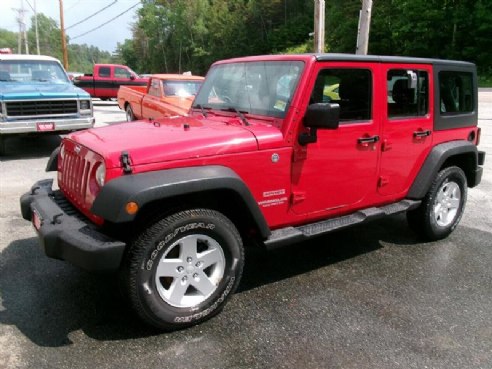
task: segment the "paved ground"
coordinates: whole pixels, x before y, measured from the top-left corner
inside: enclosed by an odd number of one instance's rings
[[[247,266],[241,287],[220,315],[200,326],[174,333],[160,333],[144,326],[133,316],[119,296],[113,277],[88,274],[62,262],[49,259],[42,254],[31,226],[19,217],[18,198],[34,181],[49,176],[43,170],[49,153],[60,141],[55,137],[16,139],[8,143],[9,156],[0,163],[0,368],[345,368],[483,368],[492,369],[492,199],[492,91],[480,91],[480,124],[483,128],[481,147],[488,155],[483,182],[479,188],[470,191],[467,209],[460,226],[446,241],[421,244],[407,228],[404,217],[400,216],[271,253],[256,251],[247,254]],[[112,103],[99,103],[96,107],[98,125],[109,124],[125,118]]]

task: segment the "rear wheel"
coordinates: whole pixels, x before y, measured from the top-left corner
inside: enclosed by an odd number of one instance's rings
[[[244,252],[241,238],[234,224],[227,218],[217,211],[205,209],[195,209],[176,213],[161,220],[144,230],[131,245],[122,272],[124,286],[133,307],[139,316],[148,323],[159,328],[169,330],[184,328],[204,321],[214,316],[221,311],[228,299],[238,286],[244,263]]]
[[[126,119],[128,122],[136,120],[130,104],[127,104],[125,110],[126,115]]]
[[[0,136],[0,156],[6,155],[5,154],[5,139],[1,134]]]
[[[465,174],[461,168],[453,166],[441,170],[436,177],[430,189],[419,208],[411,211],[407,215],[408,221],[411,227],[415,232],[429,240],[438,240],[446,237],[455,229],[462,217],[466,201],[467,193],[467,182]]]

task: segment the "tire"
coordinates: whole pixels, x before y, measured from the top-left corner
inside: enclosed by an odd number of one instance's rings
[[[0,156],[4,156],[5,154],[5,138],[0,135]]]
[[[129,122],[136,120],[132,109],[130,104],[127,104],[125,110],[126,116],[126,120]]]
[[[411,228],[419,235],[429,241],[439,240],[445,238],[456,228],[462,217],[466,202],[467,194],[467,182],[466,177],[462,169],[456,166],[452,166],[444,169],[439,172],[433,182],[420,207],[407,213],[408,222]]]
[[[132,306],[140,318],[151,325],[164,330],[173,330],[185,328],[210,319],[221,311],[227,301],[237,288],[242,274],[244,262],[244,250],[240,235],[233,223],[218,211],[204,209],[195,209],[176,213],[157,222],[147,228],[132,242],[121,272],[121,281]]]

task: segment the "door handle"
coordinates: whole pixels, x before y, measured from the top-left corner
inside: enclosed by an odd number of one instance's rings
[[[429,130],[418,130],[420,131],[415,131],[413,134],[414,138],[422,138],[427,137],[431,135],[431,131]]]
[[[376,136],[364,137],[358,138],[358,143],[363,146],[367,146],[372,143],[376,143],[379,141],[380,137],[378,135],[374,135]]]

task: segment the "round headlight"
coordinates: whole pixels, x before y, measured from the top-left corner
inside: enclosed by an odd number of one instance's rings
[[[62,142],[60,150],[60,155],[61,159],[63,159],[65,155],[65,146]]]
[[[105,182],[106,170],[105,164],[103,163],[101,163],[97,169],[95,175],[97,184],[101,187],[103,187]]]

